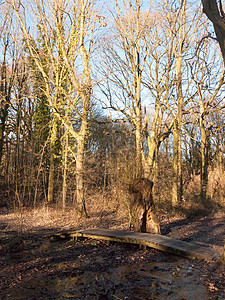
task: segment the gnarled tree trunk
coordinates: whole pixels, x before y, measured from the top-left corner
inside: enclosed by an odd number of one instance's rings
[[[214,0],[202,0],[203,7],[203,11],[206,15],[208,18],[213,24],[217,39],[219,43],[223,58],[224,62],[225,62],[225,15],[222,7],[222,3],[221,0],[218,1]]]
[[[161,233],[160,224],[155,212],[153,198],[152,194],[153,182],[145,178],[137,178],[132,181],[129,185],[130,203],[131,225],[135,231],[142,232]]]

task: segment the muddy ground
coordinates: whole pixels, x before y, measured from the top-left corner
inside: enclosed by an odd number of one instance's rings
[[[114,243],[109,245],[100,241],[86,239],[77,241],[67,240],[60,240],[54,241],[50,238],[51,234],[64,229],[68,230],[89,227],[103,224],[95,224],[91,219],[79,226],[75,224],[63,226],[53,222],[50,226],[24,226],[22,230],[18,232],[14,216],[4,211],[0,215],[0,299],[107,299],[188,299],[192,300],[217,299],[225,299],[225,267],[219,262],[219,258],[222,253],[225,233],[225,225],[224,221],[225,215],[221,213],[195,219],[180,217],[172,218],[162,217],[162,233],[166,235],[192,242],[199,243],[204,246],[213,248],[218,254],[214,262],[198,261],[191,260],[157,251],[153,249],[140,249],[136,246]]]

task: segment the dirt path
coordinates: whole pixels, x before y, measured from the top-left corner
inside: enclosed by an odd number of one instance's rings
[[[51,242],[44,230],[28,230],[20,237],[12,230],[13,226],[9,227],[9,218],[0,216],[0,243],[2,247],[0,255],[0,299],[114,299],[199,299],[225,299],[225,268],[216,262],[212,263],[201,261],[194,261],[162,253],[152,249],[142,250],[135,246],[119,244],[112,244],[108,245],[102,242],[93,240],[73,241],[59,241]],[[224,215],[215,215],[215,216],[192,221],[180,218],[172,219],[169,223],[164,220],[162,228],[164,234],[172,235],[190,241],[209,245],[218,251],[222,251],[223,245],[223,235],[225,235]],[[52,232],[49,227],[48,233]]]

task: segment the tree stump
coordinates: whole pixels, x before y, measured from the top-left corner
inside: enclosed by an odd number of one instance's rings
[[[160,227],[160,223],[156,215],[154,205],[153,198],[152,194],[153,182],[145,178],[137,178],[132,181],[129,185],[129,194],[130,198],[129,201],[131,220],[131,226],[135,231],[140,232],[147,232],[160,234],[161,232]]]

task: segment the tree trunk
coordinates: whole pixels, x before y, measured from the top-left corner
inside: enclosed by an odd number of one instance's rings
[[[53,202],[54,198],[54,155],[52,150],[50,150],[50,163],[49,167],[48,184],[48,195],[47,199],[49,205],[50,204]]]
[[[90,94],[85,95],[85,93],[82,93],[84,104],[81,128],[80,129],[79,135],[77,139],[77,144],[76,165],[76,185],[77,206],[78,212],[82,218],[82,216],[88,217],[87,211],[86,210],[86,206],[84,194],[84,163],[85,145],[88,128],[88,120],[89,104]]]
[[[142,76],[140,60],[140,39],[138,39],[135,46],[133,44],[132,47],[132,51],[134,59],[135,69],[135,74],[134,78],[135,78],[134,82],[135,92],[136,114],[136,164],[137,162],[136,169],[136,177],[138,178],[142,176],[143,174],[142,152],[142,122],[143,122],[142,118],[142,114],[141,93],[141,82]],[[139,24],[140,20],[139,21],[140,8],[139,1],[136,1],[137,9],[137,14],[136,27],[138,34],[140,29],[139,27],[141,25]],[[136,56],[136,60],[135,62],[135,58]]]
[[[177,206],[180,202],[182,197],[182,162],[181,143],[181,133],[179,128],[174,129],[173,138],[173,178],[172,197],[172,205],[173,207]]]
[[[64,212],[65,210],[66,205],[67,187],[67,170],[68,164],[67,166],[68,154],[68,139],[69,139],[67,130],[66,129],[65,136],[65,142],[63,153],[63,182],[62,199],[62,208]]]
[[[2,63],[0,77],[0,127],[0,166],[2,160],[4,144],[4,137],[6,125],[6,122],[8,114],[9,105],[11,94],[12,85],[12,81],[11,80],[9,81],[7,77],[6,57],[7,46],[5,46],[4,53],[3,61]]]
[[[53,117],[52,124],[51,134],[50,141],[50,158],[49,167],[48,186],[48,204],[49,204],[53,203],[54,199],[54,183],[55,177],[55,156],[57,148],[58,129],[58,125],[57,122],[58,122],[57,118],[54,113],[53,114],[52,119]]]
[[[154,137],[150,143],[148,143],[148,155],[146,159],[145,168],[145,177],[154,182],[155,178],[155,167],[158,155],[159,143],[156,142]]]
[[[170,20],[170,34],[172,42],[172,52],[174,57],[175,65],[175,72],[176,74],[175,79],[176,97],[173,97],[173,100],[176,105],[176,112],[172,113],[174,122],[173,143],[173,176],[172,199],[172,206],[176,206],[180,203],[182,196],[182,162],[181,139],[182,115],[184,102],[184,98],[182,88],[183,80],[182,76],[184,56],[186,51],[184,46],[186,42],[190,37],[187,28],[187,22],[186,17],[187,11],[187,0],[180,0],[175,2],[178,8],[176,14],[172,14],[177,19],[175,25],[171,27],[173,20],[171,16]],[[167,0],[167,10],[169,10],[169,5],[170,1]]]
[[[1,164],[3,154],[4,140],[5,127],[6,121],[6,114],[4,110],[2,108],[3,112],[1,113],[1,117],[0,132],[0,166]]]
[[[225,65],[225,15],[222,7],[222,3],[220,1],[220,12],[218,6],[218,5],[216,0],[202,0],[203,7],[203,11],[212,22],[214,27],[215,32],[219,43],[223,58],[223,61]],[[204,166],[202,164],[202,173],[204,170],[204,174],[201,175],[201,187],[204,185],[203,190],[201,189],[201,196],[204,197],[206,196],[206,191],[207,181],[203,182],[205,180],[207,180],[207,175],[208,177],[207,170],[207,159],[206,162]],[[222,260],[225,264],[225,242],[224,244],[224,250],[222,258]],[[206,149],[202,149],[202,153],[208,154],[207,153],[207,145],[205,144]]]
[[[202,0],[203,7],[203,11],[207,16],[208,18],[213,24],[217,39],[219,43],[223,58],[225,64],[225,21],[224,17],[225,15],[222,7],[222,3],[219,8],[216,0]]]
[[[83,137],[80,137],[78,143],[77,147],[78,147],[77,151],[76,160],[76,188],[77,202],[77,206],[78,212],[82,218],[83,215],[87,217],[86,205],[84,195],[84,145],[85,141]]]
[[[137,107],[136,110],[137,117],[136,118],[136,178],[138,178],[142,176],[143,169],[142,164],[142,118],[141,107]]]
[[[219,150],[219,152],[218,156],[219,156],[218,160],[219,170],[222,171],[223,171],[224,168],[223,163],[223,153],[225,149],[223,151],[223,148],[225,148],[222,142],[222,140],[220,137],[220,141],[218,146]]]
[[[182,47],[180,44],[180,54],[176,59],[176,76],[177,82],[176,80],[177,102],[177,113],[176,113],[173,136],[173,176],[172,199],[172,206],[177,206],[180,202],[182,198],[183,189],[182,188],[182,161],[181,138],[182,115],[183,103],[182,80],[182,74],[181,76],[182,68]]]
[[[202,202],[205,203],[206,201],[207,192],[208,176],[208,139],[207,130],[205,127],[204,121],[204,117],[202,116],[201,116],[200,121],[200,128],[202,141],[201,152],[201,194],[200,194]]]

